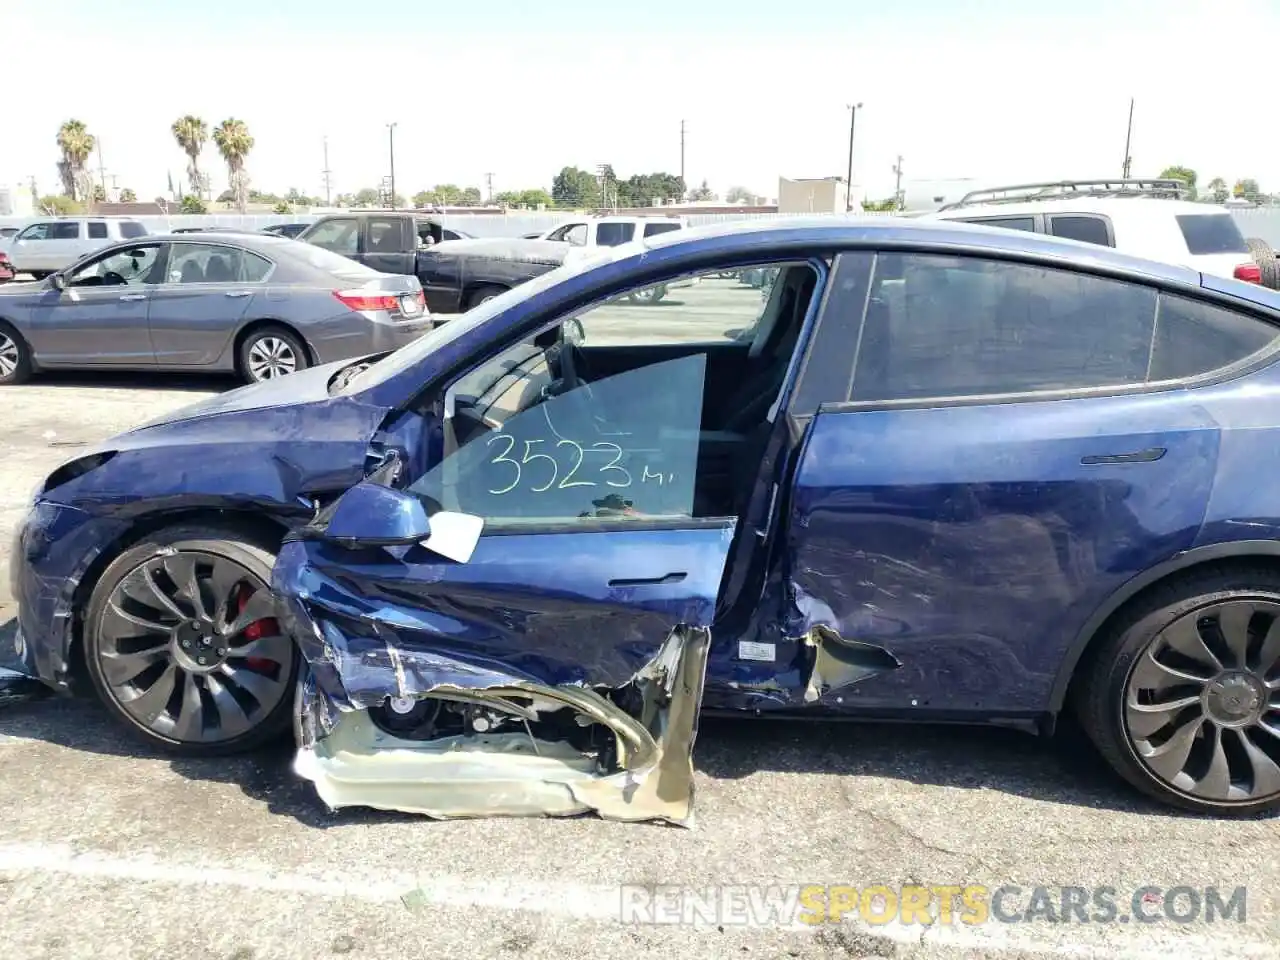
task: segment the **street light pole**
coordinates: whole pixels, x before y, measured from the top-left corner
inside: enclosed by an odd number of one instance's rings
[[[846,208],[847,213],[852,211],[852,180],[853,158],[856,112],[864,105],[860,103],[847,105],[851,112],[849,136],[848,161],[846,183],[847,187]]]
[[[394,161],[394,131],[397,124],[394,122],[388,124],[389,136],[390,181],[390,206],[392,210],[396,208],[395,168]]]

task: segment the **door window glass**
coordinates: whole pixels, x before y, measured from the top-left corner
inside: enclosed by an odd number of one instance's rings
[[[402,221],[396,218],[371,218],[368,222],[368,253],[399,253],[403,250],[402,235]]]
[[[1199,375],[1228,366],[1272,345],[1280,334],[1280,330],[1264,321],[1212,305],[1172,295],[1161,295],[1149,380],[1155,381],[1177,379]]]
[[[1135,384],[1145,381],[1154,327],[1156,295],[1150,288],[1063,270],[977,258],[887,253],[878,256],[864,323],[851,399],[857,401],[1001,394]]]
[[[567,331],[582,347],[695,343],[715,344],[738,343],[745,347],[754,341],[762,318],[784,309],[779,297],[774,299],[770,310],[774,284],[783,266],[771,266],[750,269],[730,278],[713,273],[690,276],[630,291],[580,313]],[[812,274],[809,267],[798,264],[798,268]]]
[[[1033,217],[1016,218],[1012,217],[1003,217],[1001,218],[991,218],[973,219],[964,221],[972,224],[1031,232],[1035,232],[1035,221]]]
[[[156,263],[159,247],[149,246],[121,250],[106,257],[89,262],[72,273],[68,281],[70,286],[76,287],[138,285],[148,282],[148,275]]]
[[[88,227],[89,239],[106,239],[108,235],[107,230],[106,222],[89,222]]]
[[[49,238],[61,240],[66,239],[79,239],[81,231],[81,225],[79,221],[60,221],[51,225]]]
[[[482,515],[490,526],[554,522],[590,522],[603,519],[692,517],[706,360],[700,353],[642,366],[589,384],[569,385],[568,346],[562,342],[545,348],[526,341],[470,375],[456,386],[454,415],[446,424],[446,457],[409,489],[427,501],[429,511],[442,509]]]
[[[147,230],[142,224],[134,221],[120,221],[118,226],[119,234],[122,239],[135,239],[147,235]]]
[[[568,228],[565,232],[563,239],[573,246],[585,246],[587,242],[588,230],[586,224],[575,224]]]
[[[597,224],[597,246],[618,246],[631,241],[635,235],[636,224],[624,222],[606,222]]]
[[[658,223],[645,223],[643,236],[648,237],[672,231],[681,229],[681,224],[677,222],[662,222]]]
[[[1051,218],[1051,231],[1054,236],[1105,246],[1112,246],[1107,221],[1100,217],[1088,216],[1069,216],[1061,215]]]
[[[241,249],[222,245],[187,243],[176,243],[172,246],[164,282],[178,284],[207,283],[239,283],[261,281],[270,269],[270,263],[261,257]]]
[[[53,224],[45,223],[37,223],[29,226],[22,231],[17,238],[19,240],[44,240],[49,238],[50,228]]]
[[[307,242],[345,256],[355,256],[358,251],[358,223],[355,219],[341,218],[321,222],[306,238]]]

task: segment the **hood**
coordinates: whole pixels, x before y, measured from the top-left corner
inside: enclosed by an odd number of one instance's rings
[[[360,358],[349,358],[304,370],[290,375],[240,387],[180,408],[131,430],[126,435],[153,428],[217,415],[275,408],[318,402],[329,399],[328,383],[340,370],[357,362]]]
[[[475,238],[446,241],[436,244],[424,252],[429,255],[478,256],[509,260],[557,264],[563,263],[571,245],[562,242],[519,238],[502,237],[498,238]]]

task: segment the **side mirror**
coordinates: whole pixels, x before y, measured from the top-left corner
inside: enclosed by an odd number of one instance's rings
[[[60,273],[53,273],[50,278],[52,286],[56,289],[60,290],[64,290],[67,285],[64,276]]]
[[[414,544],[429,538],[431,526],[423,503],[412,495],[366,480],[347,490],[335,503],[324,532],[324,539],[346,546],[355,548]]]

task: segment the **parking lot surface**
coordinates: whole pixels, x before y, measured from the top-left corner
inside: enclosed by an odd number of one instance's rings
[[[1215,821],[1174,815],[1143,802],[1112,778],[1072,736],[1047,744],[1004,731],[706,720],[695,751],[697,823],[690,829],[573,819],[443,821],[365,811],[327,812],[290,770],[288,746],[218,762],[167,759],[135,749],[95,704],[52,699],[0,708],[0,808],[7,814],[0,838],[0,938],[15,957],[182,957],[192,958],[565,956],[852,957],[1274,957],[1280,954],[1280,826],[1275,820]],[[812,927],[772,920],[676,926],[622,922],[620,884],[687,886],[703,893],[712,884],[943,885],[1115,887],[1122,917],[1137,887],[1247,888],[1246,922],[1046,922],[877,926],[858,919]],[[0,542],[7,544],[35,483],[83,445],[229,386],[229,381],[154,376],[85,376],[46,378],[0,391],[7,429],[0,436]],[[14,611],[7,592],[0,592],[0,636]]]

